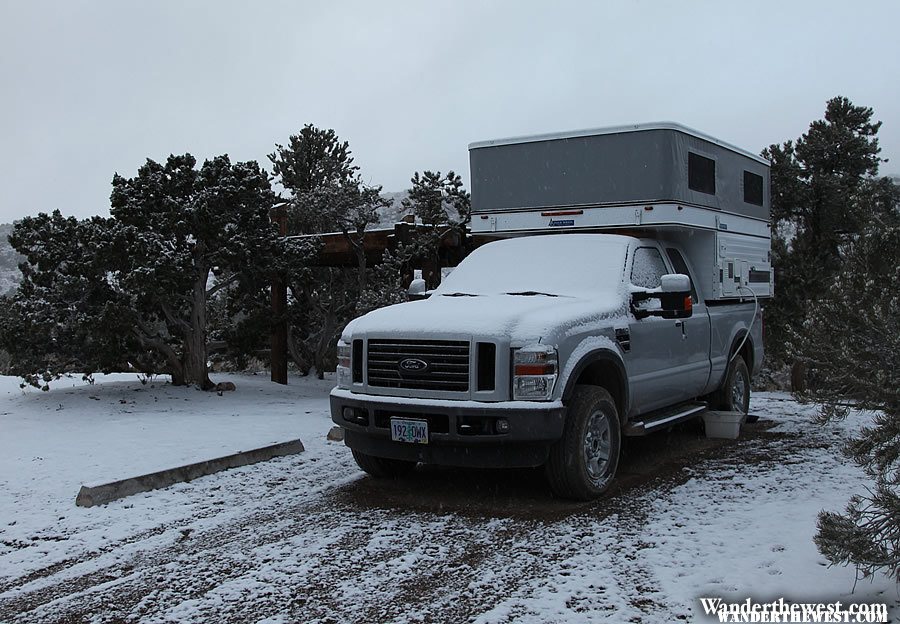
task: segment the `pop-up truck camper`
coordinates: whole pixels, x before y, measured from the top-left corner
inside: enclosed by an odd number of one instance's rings
[[[551,488],[560,496],[585,500],[601,495],[614,479],[623,435],[643,435],[701,415],[724,414],[747,420],[751,376],[763,363],[762,308],[773,293],[770,247],[769,163],[758,156],[677,124],[658,123],[471,143],[472,236],[492,240],[473,251],[427,298],[374,311],[349,323],[338,345],[338,384],[331,394],[332,419],[345,430],[345,440],[361,469],[375,476],[391,476],[410,470],[418,463],[487,467],[544,466]]]

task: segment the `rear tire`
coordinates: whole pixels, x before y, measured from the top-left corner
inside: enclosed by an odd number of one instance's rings
[[[621,427],[615,402],[607,390],[598,386],[578,385],[569,404],[562,438],[552,446],[545,469],[551,489],[559,497],[587,501],[599,497],[609,489],[615,475],[621,448]]]
[[[395,478],[409,473],[414,469],[416,462],[377,457],[365,454],[356,450],[351,449],[354,458],[357,464],[363,471],[376,478]]]
[[[713,404],[718,410],[740,412],[746,415],[746,422],[751,423],[758,421],[758,416],[748,415],[750,395],[750,377],[748,368],[743,358],[737,355],[730,363],[723,385],[714,395]]]

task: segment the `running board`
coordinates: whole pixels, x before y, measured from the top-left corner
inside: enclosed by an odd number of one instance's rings
[[[679,405],[661,412],[648,414],[640,420],[634,422],[630,422],[625,425],[623,433],[628,436],[641,436],[659,430],[690,419],[699,415],[709,409],[706,403],[688,403]]]

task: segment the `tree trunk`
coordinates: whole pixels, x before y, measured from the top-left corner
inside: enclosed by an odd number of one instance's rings
[[[181,362],[176,363],[170,363],[167,367],[168,374],[170,375],[172,385],[179,386],[187,385],[184,368]]]
[[[309,363],[307,358],[302,354],[294,333],[293,328],[289,326],[288,329],[288,341],[287,339],[288,350],[291,357],[300,370],[302,376],[308,376],[311,366]]]
[[[209,270],[199,270],[199,274],[194,283],[190,319],[190,328],[185,331],[185,347],[183,361],[185,372],[185,382],[196,385],[203,390],[210,390],[215,386],[209,378],[207,362],[206,321],[206,283],[208,278]]]
[[[367,260],[364,248],[360,245],[356,250],[358,269],[358,288],[357,299],[362,296],[366,289],[367,283],[367,277],[366,273],[367,269]]]
[[[315,359],[316,377],[321,380],[324,379],[324,354],[318,349],[315,355]]]
[[[367,261],[365,250],[365,227],[357,227],[353,235],[346,229],[343,230],[343,235],[348,242],[356,257],[357,263],[357,300],[360,298],[365,290],[367,283],[366,275]]]
[[[176,386],[187,385],[189,382],[187,378],[183,361],[179,358],[174,350],[158,336],[151,335],[150,330],[142,323],[138,321],[137,326],[133,329],[133,333],[144,346],[150,349],[154,350],[163,355],[166,361],[166,373],[170,375],[172,380],[172,384]]]
[[[801,360],[795,360],[791,367],[791,392],[804,392],[808,389],[807,368],[806,363]]]
[[[356,239],[353,245],[357,258],[357,265],[358,272],[357,276],[358,282],[358,288],[357,299],[362,296],[365,291],[367,284],[367,259],[365,249],[365,233],[364,228],[357,228]]]
[[[324,379],[326,357],[332,352],[335,347],[336,340],[335,336],[337,325],[337,320],[333,309],[330,308],[324,311],[322,322],[322,329],[315,348],[314,358],[314,362],[318,379]]]

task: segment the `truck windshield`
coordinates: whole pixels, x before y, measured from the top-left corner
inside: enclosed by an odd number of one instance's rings
[[[608,293],[618,293],[621,287],[629,238],[621,236],[597,234],[566,234],[516,238],[489,243],[475,250],[443,281],[433,294],[449,296],[477,295],[598,297]]]

